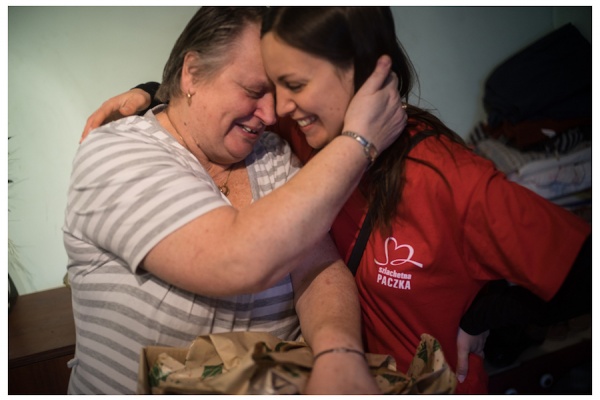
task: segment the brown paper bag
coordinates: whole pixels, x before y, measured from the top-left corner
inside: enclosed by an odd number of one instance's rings
[[[267,333],[251,332],[232,332],[198,337],[189,348],[184,362],[182,363],[165,352],[161,353],[154,364],[150,366],[148,381],[152,394],[301,394],[311,373],[313,358],[312,352],[306,343],[284,341]],[[371,371],[383,393],[388,394],[453,394],[456,387],[456,378],[446,362],[438,341],[429,335],[424,334],[406,375],[397,371],[395,361],[391,356],[367,353],[367,360]]]

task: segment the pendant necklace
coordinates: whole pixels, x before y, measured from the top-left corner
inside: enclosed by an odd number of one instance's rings
[[[227,177],[225,181],[222,185],[217,185],[221,193],[227,196],[229,195],[230,191],[229,187],[227,185],[229,178],[233,169],[233,165],[232,164],[229,168],[229,173],[228,171]]]
[[[216,184],[218,188],[223,195],[228,196],[230,192],[229,186],[227,186],[229,178],[235,164],[233,164],[227,169],[229,170],[226,179],[224,183],[220,185]],[[183,144],[188,151],[193,154],[193,153],[182,136],[177,129],[171,120],[168,111],[168,107],[165,111],[165,115],[166,115],[169,122],[175,131],[175,132]],[[213,180],[214,182],[214,177]]]

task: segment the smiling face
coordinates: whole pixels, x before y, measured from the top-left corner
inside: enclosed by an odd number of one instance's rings
[[[191,75],[187,77],[191,83],[186,87],[191,87],[192,97],[187,119],[193,124],[192,134],[196,142],[206,157],[213,162],[226,164],[242,160],[249,154],[267,125],[275,124],[274,95],[271,84],[266,75],[260,54],[260,29],[258,24],[250,24],[243,31],[232,47],[228,51],[228,59],[223,68],[209,79],[197,80]]]
[[[261,43],[262,55],[267,74],[275,85],[277,102],[276,109],[279,116],[288,116],[296,121],[305,135],[310,146],[314,148],[320,149],[341,133],[346,110],[354,93],[354,85],[353,81],[354,71],[352,67],[345,70],[338,68],[328,61],[297,49],[285,43],[270,31],[262,37]]]

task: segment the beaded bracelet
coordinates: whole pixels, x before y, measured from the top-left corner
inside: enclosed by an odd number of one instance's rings
[[[314,362],[321,356],[330,353],[354,353],[360,355],[366,360],[366,356],[364,352],[357,350],[349,348],[341,347],[337,348],[334,348],[322,351],[313,356],[313,362]]]
[[[378,154],[377,150],[373,143],[370,142],[360,135],[354,132],[350,131],[343,131],[341,135],[350,137],[355,139],[360,144],[363,146],[364,153],[369,163],[367,168],[371,166]]]

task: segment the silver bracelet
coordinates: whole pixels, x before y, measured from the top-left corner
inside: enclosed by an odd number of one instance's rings
[[[333,348],[326,350],[320,352],[313,356],[313,363],[321,356],[330,353],[354,353],[360,355],[366,360],[366,356],[364,352],[354,349],[342,347],[337,347],[339,348]]]
[[[350,137],[355,139],[357,142],[363,146],[364,153],[369,163],[367,168],[371,166],[375,160],[378,154],[378,152],[374,144],[368,141],[360,135],[354,132],[350,131],[343,131],[341,135]]]

